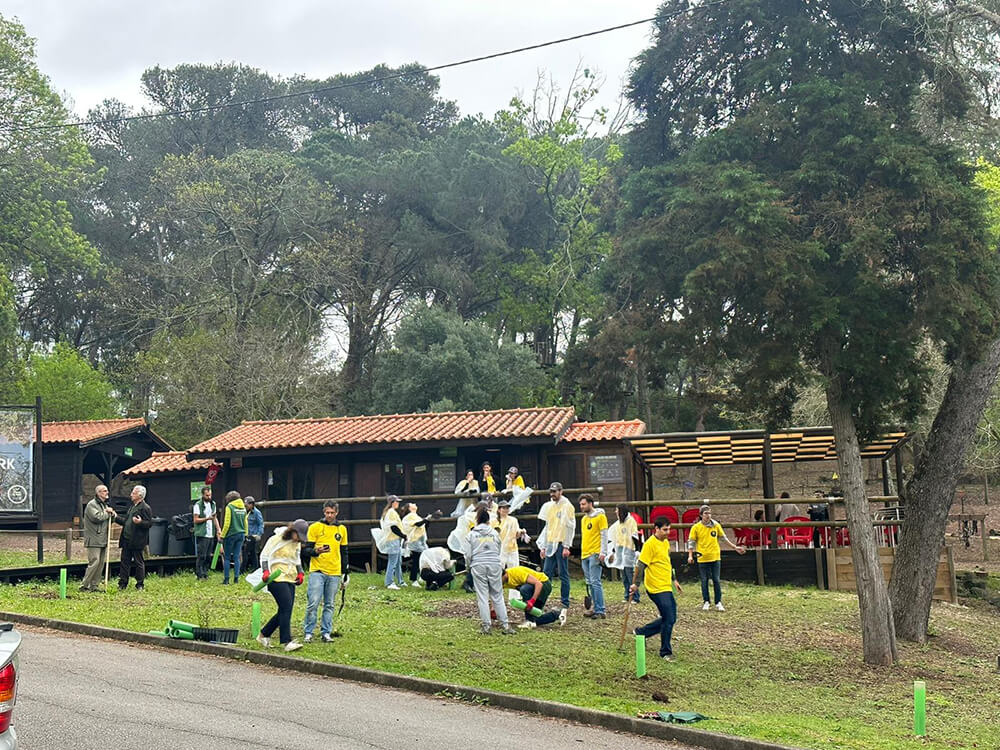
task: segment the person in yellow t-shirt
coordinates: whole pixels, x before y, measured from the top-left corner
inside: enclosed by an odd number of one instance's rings
[[[546,625],[558,620],[561,627],[566,623],[566,608],[556,611],[547,612],[537,617],[531,614],[533,607],[544,611],[544,606],[552,590],[552,584],[546,574],[521,566],[516,566],[504,570],[502,576],[502,583],[504,588],[513,588],[518,590],[526,606],[525,613],[525,621],[519,628],[533,628],[539,625]]]
[[[508,470],[505,480],[505,486],[504,491],[510,493],[514,488],[525,489],[525,483],[516,466],[511,466]]]
[[[492,473],[492,466],[488,461],[483,463],[481,467],[482,471],[482,478],[479,482],[479,491],[483,494],[495,494],[503,489],[499,481]]]
[[[604,510],[596,507],[593,496],[585,493],[578,498],[579,507],[584,515],[581,521],[581,560],[583,573],[594,607],[584,612],[585,618],[606,619],[606,611],[602,580],[603,563],[608,553],[608,522]]]
[[[304,626],[304,642],[311,642],[317,619],[317,611],[321,600],[323,604],[321,623],[321,641],[330,643],[334,637],[333,624],[336,596],[341,586],[347,587],[349,580],[347,561],[347,530],[345,526],[336,523],[340,505],[336,501],[328,500],[323,505],[323,520],[310,524],[307,534],[307,543],[312,545],[307,592],[307,603]]]
[[[635,569],[634,581],[629,590],[630,595],[637,594],[640,586],[645,583],[647,595],[657,608],[659,616],[656,620],[633,630],[633,634],[648,637],[659,634],[661,640],[659,654],[665,661],[672,661],[673,655],[671,643],[672,630],[676,621],[676,603],[673,592],[675,587],[678,595],[682,593],[682,587],[675,579],[670,557],[670,544],[668,539],[670,522],[668,518],[661,516],[654,521],[653,536],[644,543]]]
[[[721,567],[721,553],[720,542],[724,541],[730,547],[742,555],[746,552],[745,547],[733,544],[725,534],[721,525],[711,517],[711,509],[707,504],[700,507],[700,521],[691,527],[688,542],[688,564],[693,563],[696,553],[698,557],[698,565],[703,601],[702,610],[710,610],[708,582],[710,577],[714,588],[715,608],[719,611],[725,611],[722,601],[722,594],[720,577]]]

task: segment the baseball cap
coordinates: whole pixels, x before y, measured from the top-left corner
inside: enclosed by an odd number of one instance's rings
[[[549,489],[550,492],[557,491],[563,491],[563,485],[559,482],[551,482]]]

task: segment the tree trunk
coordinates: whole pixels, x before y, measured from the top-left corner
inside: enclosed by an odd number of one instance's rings
[[[907,498],[903,531],[896,553],[894,573],[890,587],[896,630],[901,638],[922,643],[926,641],[933,592],[946,523],[966,456],[1000,370],[1000,339],[992,343],[980,360],[970,365],[955,365],[944,398],[906,491]]]
[[[851,543],[851,551],[856,577],[863,640],[864,662],[870,665],[891,666],[897,658],[895,635],[891,604],[886,583],[881,566],[863,478],[863,468],[855,422],[850,408],[844,398],[841,384],[837,376],[829,377],[827,388],[827,402],[836,441],[837,457]]]
[[[652,421],[652,413],[649,389],[645,349],[641,346],[637,346],[635,350],[636,354],[636,366],[635,371],[636,385],[637,410],[640,417],[646,424],[648,432],[654,432]]]

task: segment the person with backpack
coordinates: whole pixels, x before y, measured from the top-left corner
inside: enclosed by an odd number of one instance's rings
[[[225,511],[224,522],[221,532],[223,548],[223,569],[224,577],[223,584],[228,584],[230,568],[233,567],[234,582],[238,583],[240,572],[240,557],[247,530],[247,512],[240,494],[235,491],[230,491],[225,498],[227,503]]]
[[[221,535],[218,527],[216,507],[211,498],[212,490],[210,486],[203,486],[201,492],[201,497],[192,507],[193,523],[193,534],[196,558],[195,563],[196,579],[207,579],[210,562],[215,545],[221,541]]]

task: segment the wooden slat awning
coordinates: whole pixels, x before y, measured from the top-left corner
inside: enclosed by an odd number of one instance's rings
[[[650,434],[623,439],[649,467],[702,466],[763,463],[766,434],[762,429],[724,432]],[[836,460],[835,438],[831,427],[790,428],[770,435],[771,454],[773,463],[830,460]],[[905,432],[889,432],[862,446],[862,458],[885,459],[910,436]]]

